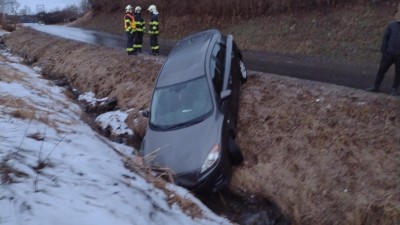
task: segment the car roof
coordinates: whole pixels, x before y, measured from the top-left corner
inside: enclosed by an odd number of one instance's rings
[[[205,74],[205,69],[206,57],[209,47],[214,46],[215,42],[221,37],[221,33],[215,29],[212,29],[193,34],[179,41],[170,53],[160,72],[157,82],[156,87],[163,87],[197,78]]]

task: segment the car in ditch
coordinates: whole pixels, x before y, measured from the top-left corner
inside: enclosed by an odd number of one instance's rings
[[[235,141],[238,120],[240,87],[247,79],[247,72],[241,52],[236,45],[231,34],[226,36],[216,29],[211,29],[191,35],[178,42],[168,56],[159,73],[152,96],[150,110],[142,111],[142,115],[148,117],[148,123],[146,133],[141,146],[141,153],[146,164],[152,167],[169,168],[172,172],[175,183],[195,192],[215,192],[227,186],[232,176],[232,167],[241,164],[243,160],[243,156],[239,147]]]

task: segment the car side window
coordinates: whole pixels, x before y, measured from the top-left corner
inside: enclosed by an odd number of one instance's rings
[[[223,81],[224,68],[225,56],[225,47],[220,45],[221,44],[216,44],[213,49],[210,62],[210,72],[213,83],[214,88],[216,93],[220,93],[222,91]]]

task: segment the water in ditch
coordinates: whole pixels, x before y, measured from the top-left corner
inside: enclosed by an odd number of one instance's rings
[[[211,195],[202,195],[196,196],[215,213],[226,218],[235,223],[242,225],[290,225],[290,221],[284,216],[276,205],[267,199],[255,195],[241,194],[235,193],[229,190],[224,190]]]

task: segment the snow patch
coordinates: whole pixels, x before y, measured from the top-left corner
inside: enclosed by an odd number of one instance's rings
[[[118,111],[114,111],[105,113],[98,116],[95,120],[102,128],[103,129],[110,128],[113,134],[118,135],[126,134],[131,135],[133,135],[133,130],[129,129],[125,121],[127,119],[128,115],[127,113],[119,110]]]
[[[107,101],[108,99],[109,98],[104,98],[98,99],[96,98],[94,93],[90,92],[86,92],[78,97],[79,102],[80,101],[83,101],[87,103],[92,106],[96,106],[97,104],[101,104]]]

